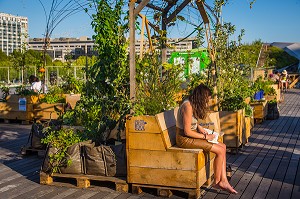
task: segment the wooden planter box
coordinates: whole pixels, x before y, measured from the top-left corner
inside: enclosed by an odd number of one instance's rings
[[[0,102],[0,117],[1,119],[10,120],[19,120],[28,122],[32,121],[34,116],[33,109],[33,103],[34,103],[38,100],[38,96],[28,96],[24,97],[17,95],[10,95],[6,97],[7,101],[8,102]],[[19,99],[21,98],[26,98],[26,110],[20,110],[19,103]]]
[[[268,106],[267,101],[261,101],[257,102],[251,102],[250,104],[253,108],[254,106],[253,115],[255,120],[259,122],[261,122],[265,120],[267,115],[268,110]]]
[[[276,93],[276,98],[277,102],[281,102],[281,91],[278,85],[279,84],[272,84],[271,87],[275,89]]]
[[[23,96],[18,95],[14,94],[12,95],[8,95],[6,98],[7,102],[14,103],[19,103],[19,99],[22,98],[26,98],[27,103],[29,104],[33,104],[38,103],[39,99],[43,97],[43,94],[39,95]]]
[[[250,104],[251,98],[252,97],[248,97],[244,99],[244,101],[246,104]]]
[[[275,95],[266,95],[265,98],[266,101],[270,101],[275,99],[277,102],[277,96]]]
[[[221,129],[224,134],[223,140],[227,147],[231,148],[235,148],[236,150],[240,147],[243,142],[243,132],[245,117],[244,109],[240,109],[240,110],[233,112],[235,111],[220,111],[220,121]]]
[[[243,143],[244,144],[248,143],[249,138],[251,135],[252,130],[253,126],[251,125],[254,125],[254,120],[253,116],[249,117],[250,116],[245,116],[245,120],[244,131],[243,130],[244,134]]]
[[[183,190],[189,193],[193,197],[200,198],[200,187],[206,183],[210,183],[213,172],[213,164],[215,155],[212,153],[204,153],[202,149],[187,149],[176,147],[176,125],[177,109],[158,114],[155,116],[138,116],[129,118],[126,123],[126,131],[127,171],[127,181],[138,187],[142,187],[153,186],[162,189],[167,189],[171,187],[174,189]]]
[[[262,79],[265,79],[265,69],[256,69],[254,70],[253,71],[253,81],[255,81],[260,77],[262,77]]]
[[[64,94],[64,95],[66,99],[66,103],[69,103],[70,104],[72,109],[74,109],[74,108],[76,105],[77,101],[79,101],[81,96],[81,94]]]
[[[35,104],[33,105],[34,113],[34,118],[38,120],[44,120],[57,119],[59,116],[60,115],[56,112],[54,107],[58,108],[60,111],[64,112],[64,105],[66,104],[62,103],[49,104],[47,103],[38,103],[40,104]]]

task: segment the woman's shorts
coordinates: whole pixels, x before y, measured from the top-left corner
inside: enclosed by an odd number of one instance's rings
[[[207,152],[210,151],[213,145],[212,143],[208,142],[208,141],[203,139],[191,138],[184,135],[184,131],[182,129],[178,128],[176,128],[176,142],[177,146],[181,148],[196,149],[202,149]]]

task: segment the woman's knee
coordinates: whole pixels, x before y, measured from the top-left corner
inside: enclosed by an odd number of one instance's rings
[[[221,156],[225,155],[226,151],[222,146],[215,144],[214,144],[211,150],[211,152],[215,153],[217,156]]]

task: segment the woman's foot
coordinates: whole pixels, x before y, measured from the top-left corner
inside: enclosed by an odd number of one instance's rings
[[[221,189],[228,192],[228,193],[233,194],[237,194],[238,192],[228,183],[219,182],[218,184],[214,184],[213,187],[217,189]]]

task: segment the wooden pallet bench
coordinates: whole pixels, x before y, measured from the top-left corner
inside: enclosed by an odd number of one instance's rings
[[[51,174],[51,175],[41,171],[40,174],[40,184],[47,185],[61,185],[61,183],[59,183],[59,179],[63,179],[67,180],[67,184],[69,184],[69,186],[72,186],[72,180],[75,179],[76,181],[76,186],[79,188],[87,188],[91,186],[91,181],[106,182],[111,182],[115,184],[115,190],[117,191],[124,192],[128,193],[128,185],[126,181],[126,179],[122,178],[115,177],[99,176],[92,175],[76,174],[63,174],[55,173]],[[66,183],[65,180],[64,183]]]
[[[190,149],[180,148],[176,146],[176,121],[178,108],[172,110],[163,112],[154,116],[135,116],[126,121],[126,131],[127,169],[127,177],[128,183],[133,184],[133,187],[150,187],[156,188],[159,190],[178,190],[183,190],[189,194],[191,198],[198,198],[201,196],[200,189],[203,185],[209,186],[212,182],[213,170],[213,166],[215,155],[214,153],[206,153],[201,149]]]

